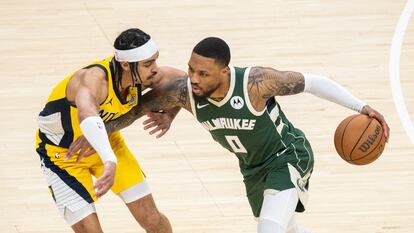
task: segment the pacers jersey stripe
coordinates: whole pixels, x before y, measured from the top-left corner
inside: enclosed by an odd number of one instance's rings
[[[68,186],[73,190],[86,201],[90,203],[94,202],[91,196],[84,186],[75,178],[68,173],[67,171],[62,169],[56,165],[51,161],[50,157],[47,153],[47,151],[45,145],[46,144],[43,140],[45,136],[41,134],[39,134],[40,142],[37,149],[36,150],[38,153],[44,166],[52,171]],[[59,187],[55,187],[53,191],[55,196],[57,191],[58,193],[59,191]],[[71,200],[67,200],[65,201],[69,201]]]

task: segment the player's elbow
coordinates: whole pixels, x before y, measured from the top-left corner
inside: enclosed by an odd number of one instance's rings
[[[88,108],[83,107],[79,108],[78,109],[78,115],[79,123],[80,123],[85,119],[92,116],[99,116],[99,112],[94,108],[92,107]]]

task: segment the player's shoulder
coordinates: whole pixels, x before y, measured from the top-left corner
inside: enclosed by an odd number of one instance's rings
[[[162,78],[168,80],[181,78],[187,76],[186,72],[185,72],[182,70],[178,69],[174,67],[166,66],[162,66],[158,68],[161,76],[162,74]]]
[[[159,67],[158,74],[156,74],[161,76],[159,83],[156,84],[153,89],[157,89],[159,91],[172,94],[183,89],[187,89],[188,76],[185,72],[176,68],[167,66],[161,66],[163,67]]]
[[[256,66],[252,66],[250,70],[248,77],[249,82],[248,82],[251,86],[252,84],[256,85],[268,83],[272,83],[285,80],[289,75],[292,72],[281,71],[271,67]]]
[[[75,72],[71,79],[69,80],[68,84],[68,88],[71,89],[77,89],[81,86],[87,87],[95,89],[99,87],[100,88],[105,88],[107,85],[107,77],[105,72],[101,69],[97,67],[92,67],[85,69],[81,69]]]
[[[107,75],[107,74],[102,68],[98,67],[94,66],[96,67],[91,67],[86,69],[82,69],[77,72],[80,80],[83,81],[90,83],[95,83],[99,84],[100,83],[106,83],[108,78]]]
[[[281,73],[281,71],[276,69],[272,67],[258,66],[252,66],[250,69],[250,74],[249,76],[255,77],[265,75],[263,74],[274,73]]]
[[[86,69],[82,69],[84,70],[86,75],[89,76],[97,78],[106,80],[107,78],[106,76],[107,74],[104,69],[98,66],[94,66]]]

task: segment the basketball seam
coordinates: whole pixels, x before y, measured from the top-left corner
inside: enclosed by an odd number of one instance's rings
[[[342,136],[340,140],[341,140],[341,149],[342,155],[346,156],[344,154],[344,152],[343,142],[345,131],[346,133],[346,129],[350,123],[351,123],[353,119],[359,116],[357,113],[355,116],[351,118],[344,128],[342,134]]]
[[[368,156],[373,152],[374,152],[374,151],[380,144],[379,142],[368,154],[364,156],[354,160],[350,160],[353,161],[357,161],[362,159]],[[384,132],[382,129],[381,137],[380,138],[380,142],[384,134]]]
[[[349,155],[349,160],[352,161],[352,154],[358,144],[365,132],[369,127],[373,120],[373,119],[372,117],[369,123],[361,134],[357,141],[356,142],[354,146]]]

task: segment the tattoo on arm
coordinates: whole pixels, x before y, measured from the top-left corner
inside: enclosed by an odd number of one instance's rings
[[[283,95],[290,95],[299,93],[304,90],[304,78],[302,74],[297,72],[287,71],[278,71],[274,69],[270,68],[258,67],[253,67],[250,72],[249,76],[248,85],[249,93],[253,93],[253,95],[259,96],[265,100],[265,101],[270,98],[274,96]]]
[[[154,89],[143,95],[142,99],[139,105],[136,106],[124,115],[114,120],[110,121],[105,124],[108,133],[114,132],[124,128],[132,124],[136,120],[150,112],[158,111],[166,109],[170,109],[176,107],[183,107],[187,109],[191,109],[189,101],[188,89],[187,84],[187,77],[183,77],[178,79],[172,80],[166,83],[158,88]]]

